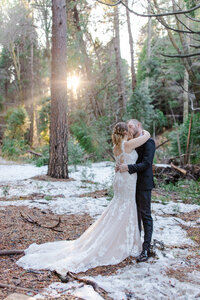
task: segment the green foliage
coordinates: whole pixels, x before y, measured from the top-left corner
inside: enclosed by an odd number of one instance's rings
[[[38,130],[43,141],[47,143],[49,143],[49,130],[50,114],[50,110],[51,104],[50,99],[51,101],[50,97],[46,97],[48,98],[42,99],[40,109],[39,107],[38,118]]]
[[[68,142],[68,159],[69,165],[74,165],[76,168],[76,165],[83,163],[85,160],[84,155],[85,157],[85,153],[84,151],[78,142],[72,137],[71,136]],[[47,144],[43,145],[43,146],[36,149],[37,152],[43,154],[41,155],[43,156],[39,157],[34,156],[31,160],[35,162],[36,166],[41,167],[39,166],[48,165],[49,157],[49,145]]]
[[[98,119],[90,123],[88,122],[86,116],[86,112],[80,111],[72,116],[72,123],[70,127],[72,133],[78,141],[83,149],[89,154],[91,159],[96,160],[107,158],[111,147],[111,133],[109,127],[109,118],[105,116]]]
[[[191,132],[190,141],[190,153],[194,155],[191,156],[191,162],[195,163],[199,163],[200,161],[200,146],[199,148],[200,142],[200,113],[197,113],[193,115]],[[182,124],[178,126],[178,130],[180,139],[181,150],[182,154],[186,154],[187,141],[189,128],[190,118],[191,116],[189,115],[188,119]],[[171,155],[178,156],[179,154],[178,150],[177,137],[173,130],[169,135],[171,142],[171,146],[169,150]]]
[[[180,59],[174,59],[166,58],[160,55],[160,53],[165,53],[167,48],[167,53],[174,53],[174,49],[168,37],[164,36],[165,37],[153,37],[151,45],[151,56],[150,60],[147,60],[147,41],[145,41],[144,45],[140,53],[139,57],[137,77],[137,86],[142,86],[148,77],[148,81],[149,95],[151,98],[151,103],[155,109],[157,109],[165,115],[167,114],[171,114],[170,103],[173,103],[173,107],[177,110],[177,114],[181,115],[183,111],[182,107],[182,103],[183,91],[179,84],[182,84],[182,74],[184,74],[184,67]],[[157,128],[156,133],[160,133],[160,126],[164,126],[171,127],[172,124],[168,122],[162,117],[160,113],[157,115],[158,111],[155,112],[156,118],[156,124],[158,119],[162,121]],[[181,47],[179,39],[177,34],[173,34],[177,44]],[[147,74],[147,66],[149,70],[149,74]]]
[[[28,148],[27,142],[25,139],[25,135],[28,129],[29,125],[29,121],[27,113],[24,107],[17,107],[19,108],[9,109],[6,115],[6,125],[7,125],[2,143],[2,155],[5,157],[16,159],[16,158],[25,153],[25,152]]]
[[[156,134],[161,133],[163,130],[163,126],[164,128],[167,124],[167,121],[165,116],[163,112],[162,111],[158,109],[154,109],[154,115],[153,119],[156,132]]]
[[[146,63],[147,63],[146,59],[147,47],[147,41],[145,41],[144,45],[139,55],[138,64],[136,80],[137,80],[137,85],[140,85],[142,81],[144,81],[147,75],[147,67]]]
[[[69,163],[70,165],[74,165],[76,169],[76,165],[80,164],[84,162],[84,157],[85,153],[83,149],[80,145],[77,140],[76,140],[72,137],[71,137],[68,142],[68,157]]]
[[[29,120],[28,115],[24,107],[20,106],[19,107],[12,109],[14,108],[9,109],[7,113],[5,118],[7,125],[7,127],[5,133],[5,137],[9,138],[13,138],[20,139],[24,138],[25,133],[26,133],[30,123]]]
[[[0,111],[4,110],[3,109],[4,104],[5,100],[3,96],[3,95],[0,94]]]
[[[36,166],[40,167],[44,165],[48,165],[49,157],[49,145],[45,145],[41,147],[36,149],[36,151],[42,154],[42,156],[40,157],[35,157],[35,155],[32,159],[32,161],[34,161],[36,165]]]
[[[166,185],[166,184],[162,183],[159,187],[164,190],[168,193],[169,192],[166,196],[168,200],[170,196],[170,193],[175,192],[178,194],[179,199],[186,203],[196,204],[200,205],[200,183],[199,181],[189,180],[181,180],[173,184],[171,183]]]
[[[150,96],[149,91],[146,87],[144,82],[142,82],[139,87],[136,87],[136,88],[128,103],[127,104],[127,110],[126,119],[137,119],[141,121],[145,126],[148,129],[152,128],[153,117],[154,117],[153,105],[151,104],[152,100]]]
[[[186,4],[186,8],[189,9],[190,9],[196,6],[197,5],[197,1],[195,0],[184,0],[184,1]],[[195,11],[191,12],[188,14],[193,17],[195,17]]]
[[[2,144],[2,156],[8,158],[16,159],[20,157],[20,156],[24,154],[29,147],[28,146],[25,142],[24,140],[12,139],[8,138],[4,138]]]

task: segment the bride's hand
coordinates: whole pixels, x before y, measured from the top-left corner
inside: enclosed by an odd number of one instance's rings
[[[115,166],[115,172],[118,172],[119,170],[119,165],[117,163]]]
[[[128,170],[128,165],[124,164],[120,164],[119,167],[120,174],[121,173],[129,171]]]

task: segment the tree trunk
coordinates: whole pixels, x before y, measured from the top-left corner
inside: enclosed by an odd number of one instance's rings
[[[149,83],[150,69],[149,65],[150,61],[151,53],[151,40],[152,24],[152,19],[150,16],[148,19],[148,30],[147,47],[147,73],[146,82],[146,86],[149,87]],[[149,0],[148,1],[148,14],[150,14],[150,4]]]
[[[79,34],[79,40],[81,51],[84,57],[84,62],[86,74],[88,81],[87,89],[88,91],[88,97],[89,103],[93,111],[95,118],[97,118],[102,115],[102,111],[101,110],[98,102],[95,97],[95,89],[94,87],[95,83],[95,79],[93,74],[92,73],[92,62],[88,54],[87,55],[86,45],[83,36],[83,32],[81,28],[80,20],[79,15],[79,10],[78,12],[76,1],[74,1],[73,14],[74,23],[77,31]]]
[[[132,87],[133,92],[136,86],[136,77],[134,63],[134,56],[133,39],[132,35],[131,26],[130,17],[128,9],[126,9],[127,23],[128,28],[129,42],[130,47],[131,63],[131,71]],[[125,0],[125,3],[128,7],[128,0]]]
[[[48,169],[48,175],[52,177],[59,178],[68,178],[68,166],[67,143],[68,128],[67,125],[67,68],[66,64],[67,60],[67,36],[66,13],[66,0],[52,0],[52,14],[53,18],[52,29],[52,54],[51,77],[51,106],[50,129],[50,153]]]
[[[183,106],[183,122],[188,118],[188,114],[189,100],[189,87],[188,89],[189,83],[189,75],[186,69],[185,68],[184,77],[184,86],[183,97],[184,101]]]
[[[30,99],[31,98],[29,110],[30,112],[30,122],[31,120],[30,127],[30,131],[29,135],[30,143],[33,147],[37,146],[37,133],[36,114],[36,107],[34,89],[35,85],[34,72],[34,45],[33,38],[31,35],[30,59],[30,66],[31,80],[30,85],[31,83],[30,89],[31,95]],[[34,14],[32,9],[32,22],[34,25]]]
[[[19,94],[20,104],[23,105],[24,105],[24,99],[22,86],[21,79],[21,68],[19,56],[19,48],[17,45],[17,56],[15,52],[15,47],[14,43],[11,43],[9,48],[10,52],[15,68],[17,79],[18,86],[19,90]]]
[[[114,28],[115,34],[114,45],[115,51],[116,65],[117,77],[118,97],[118,103],[117,116],[118,114],[121,119],[125,111],[126,105],[126,99],[125,88],[122,71],[122,63],[121,58],[120,43],[119,24],[119,17],[118,6],[115,6],[114,11]]]

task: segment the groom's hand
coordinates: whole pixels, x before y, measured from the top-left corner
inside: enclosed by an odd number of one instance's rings
[[[128,165],[124,164],[120,164],[119,167],[119,169],[120,173],[125,172],[129,171],[128,170]]]

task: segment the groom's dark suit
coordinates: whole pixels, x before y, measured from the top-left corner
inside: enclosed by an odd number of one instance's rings
[[[138,158],[136,164],[132,164],[128,165],[129,173],[132,174],[137,172],[136,198],[138,218],[139,229],[141,233],[141,221],[142,219],[144,230],[144,237],[143,250],[149,250],[150,246],[153,229],[153,221],[151,215],[151,191],[154,186],[152,166],[155,149],[155,142],[151,137],[146,143],[136,149],[138,154]]]

